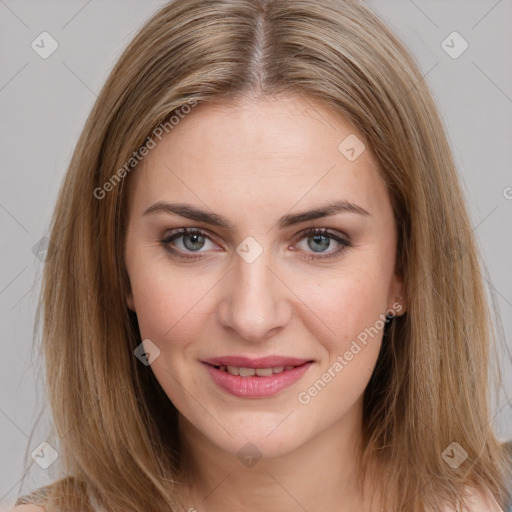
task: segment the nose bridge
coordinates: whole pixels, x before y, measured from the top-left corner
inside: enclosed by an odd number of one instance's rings
[[[237,249],[233,264],[234,266],[229,283],[226,283],[226,290],[221,309],[221,321],[223,325],[236,331],[238,336],[245,339],[255,341],[266,338],[284,326],[289,318],[289,307],[287,303],[285,290],[271,269],[272,265],[270,250],[263,250],[262,246],[258,249],[253,242],[249,240],[247,245],[241,244]]]

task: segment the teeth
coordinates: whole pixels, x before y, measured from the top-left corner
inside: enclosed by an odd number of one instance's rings
[[[232,375],[240,376],[244,377],[251,376],[270,376],[273,374],[277,374],[287,370],[293,369],[295,366],[280,366],[264,368],[260,368],[254,369],[255,368],[240,367],[220,365],[218,369],[225,371]]]
[[[269,368],[259,368],[255,370],[256,375],[261,376],[271,376],[273,373],[273,368],[271,367]]]
[[[228,373],[229,373],[233,375],[239,375],[240,373],[240,369],[238,367],[228,366],[227,369]]]

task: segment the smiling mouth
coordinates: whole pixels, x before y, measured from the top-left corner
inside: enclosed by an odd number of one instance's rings
[[[297,366],[288,365],[286,366],[278,366],[259,368],[239,367],[235,366],[217,365],[210,365],[219,370],[226,372],[232,375],[244,377],[249,377],[253,376],[266,377],[296,368]]]
[[[265,398],[274,395],[297,382],[309,369],[315,362],[310,360],[296,360],[296,364],[275,366],[264,366],[275,361],[261,361],[257,363],[253,360],[247,363],[258,367],[236,366],[219,363],[228,362],[225,357],[223,361],[217,361],[203,362],[215,384],[224,391],[237,397],[246,398]],[[293,363],[292,358],[285,362]],[[241,357],[236,362],[240,361]]]

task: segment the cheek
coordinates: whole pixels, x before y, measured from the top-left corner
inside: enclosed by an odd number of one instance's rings
[[[154,265],[140,266],[138,271],[131,278],[131,285],[137,317],[142,338],[149,338],[163,349],[169,341],[173,340],[173,345],[184,345],[200,331],[203,320],[207,319],[209,306],[208,293],[216,283],[213,279],[211,283],[207,276],[199,280],[190,270],[177,269],[171,270],[169,265],[159,263]]]
[[[373,327],[382,328],[382,320],[387,308],[387,281],[383,270],[376,266],[372,269],[367,267],[354,272],[340,274],[319,280],[303,279],[301,284],[297,283],[295,287],[297,294],[304,302],[309,313],[303,315],[303,319],[308,319],[309,329],[330,353],[343,353],[360,334],[366,332]]]
[[[325,356],[313,378],[305,382],[296,399],[309,410],[323,411],[325,421],[336,421],[340,414],[345,414],[362,395],[374,370],[380,350],[385,323],[386,301],[386,289],[373,278],[361,279],[337,279],[326,285],[315,287],[315,292],[309,295],[307,304],[316,314],[309,315],[310,321],[309,330],[314,333],[318,342],[323,348]]]

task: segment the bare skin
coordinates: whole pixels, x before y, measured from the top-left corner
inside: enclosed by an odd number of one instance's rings
[[[356,131],[342,120],[295,96],[277,100],[247,101],[235,107],[202,106],[185,119],[147,156],[134,176],[126,248],[126,262],[132,288],[127,304],[137,313],[142,339],[150,339],[162,352],[151,366],[161,385],[180,412],[180,430],[194,474],[194,496],[209,496],[191,505],[202,511],[228,510],[236,505],[239,510],[277,511],[334,506],[338,511],[369,510],[356,486],[354,469],[362,422],[362,395],[376,363],[382,337],[381,329],[308,404],[298,402],[298,394],[305,391],[345,354],[361,332],[377,323],[402,295],[402,279],[394,272],[396,240],[395,224],[387,191],[368,149],[352,162],[337,148],[342,141]],[[256,357],[274,354],[306,358],[315,362],[298,382],[270,397],[254,399],[235,397],[216,387],[202,363],[207,358],[234,354]],[[198,259],[186,260],[169,253],[160,241],[173,230],[184,226],[204,228],[211,236],[205,239]],[[214,226],[161,211],[144,215],[144,211],[158,201],[186,203],[227,218],[232,228]],[[342,199],[356,205],[368,214],[346,211],[282,228],[274,227],[282,215],[308,211]],[[249,236],[256,240],[264,252],[249,264],[235,250]],[[248,443],[255,445],[263,457],[252,467],[245,467],[236,454]],[[321,238],[319,244],[300,234],[311,228],[325,228],[350,244],[347,248],[331,237]],[[190,238],[181,237],[169,244],[182,254],[190,252]]]
[[[382,340],[382,316],[391,309],[402,315],[406,308],[401,277],[395,271],[396,226],[386,186],[380,177],[375,159],[367,147],[353,162],[337,147],[349,134],[362,138],[348,123],[319,105],[294,95],[277,99],[251,100],[219,106],[200,105],[152,150],[132,176],[125,258],[132,289],[126,304],[137,313],[142,340],[149,339],[161,351],[150,367],[179,413],[180,432],[189,475],[182,495],[186,508],[203,512],[234,510],[265,512],[315,510],[377,512],[381,507],[355,481],[356,456],[361,440],[363,394],[375,366]],[[237,397],[216,386],[203,360],[226,355],[242,355],[253,358],[271,355],[300,357],[314,362],[296,383],[271,396],[255,398]],[[313,210],[337,201],[347,201],[368,213],[345,211],[283,227],[275,226],[281,216]],[[160,210],[144,214],[156,202],[183,203],[223,217],[231,226],[219,226]],[[355,355],[345,357],[360,334],[372,326],[378,330]],[[263,252],[250,263],[237,252],[249,237],[255,240],[250,250]],[[331,378],[325,387],[312,396],[307,390],[331,368]],[[242,459],[249,442],[256,447],[257,462],[249,467]],[[207,235],[179,235],[171,242],[169,236],[182,227],[202,229]],[[304,233],[311,228],[328,228],[329,234],[318,237]],[[333,377],[332,367],[341,355],[346,363]]]

